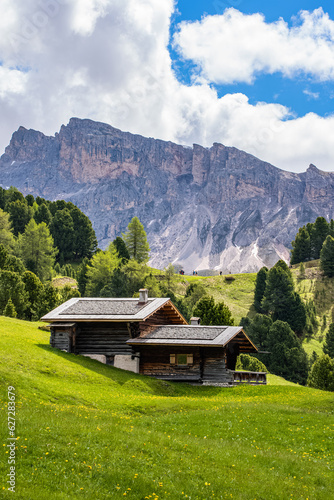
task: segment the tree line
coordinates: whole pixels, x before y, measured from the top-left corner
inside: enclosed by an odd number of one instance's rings
[[[291,259],[290,264],[292,265],[313,260],[320,259],[320,266],[326,276],[330,277],[334,277],[334,221],[333,219],[328,223],[324,217],[318,217],[314,223],[309,223],[299,229],[294,241],[292,241]]]

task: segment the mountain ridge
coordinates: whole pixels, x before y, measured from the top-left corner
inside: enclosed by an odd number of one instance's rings
[[[284,171],[245,152],[217,143],[208,148],[195,144],[191,147],[120,131],[108,124],[87,119],[71,118],[69,125],[63,125],[55,136],[46,136],[40,132],[21,127],[15,132],[0,161],[0,182],[4,187],[14,185],[26,194],[30,193],[52,199],[65,199],[73,202],[91,218],[100,244],[103,248],[124,230],[133,216],[137,215],[144,224],[151,247],[151,265],[161,268],[171,262],[179,264],[188,272],[194,269],[215,268],[224,272],[243,272],[256,271],[263,265],[272,266],[280,257],[288,261],[290,244],[300,226],[320,216],[334,218],[334,173],[321,171],[311,164],[305,173],[296,173]]]

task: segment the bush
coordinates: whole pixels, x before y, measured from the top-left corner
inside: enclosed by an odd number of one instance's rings
[[[307,384],[310,387],[328,391],[334,391],[334,361],[329,356],[325,354],[313,364],[309,376]]]
[[[261,361],[254,357],[250,355],[246,354],[240,354],[238,357],[236,366],[236,370],[240,370],[240,369],[253,372],[266,372],[268,371],[266,367]]]

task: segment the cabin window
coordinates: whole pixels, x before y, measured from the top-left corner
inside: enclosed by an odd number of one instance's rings
[[[193,364],[193,354],[171,354],[170,357],[170,364],[174,364],[178,366],[186,366],[192,364]]]

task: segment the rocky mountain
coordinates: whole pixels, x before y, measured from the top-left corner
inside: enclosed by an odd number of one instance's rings
[[[138,216],[146,228],[151,250],[151,265],[162,268],[170,262],[181,264],[186,271],[214,268],[225,273],[257,271],[262,265],[272,266],[279,258],[289,259],[289,248],[298,228],[305,223],[314,221],[317,216],[334,218],[334,173],[321,172],[312,164],[305,173],[297,174],[283,171],[240,150],[215,143],[210,149],[195,144],[192,148],[123,132],[103,123],[74,118],[53,137],[21,127],[13,135],[10,143],[0,161],[0,184],[5,187],[14,185],[25,194],[39,195],[49,199],[63,199],[72,201],[92,219],[101,248],[105,248],[109,241],[122,233],[133,216]]]

